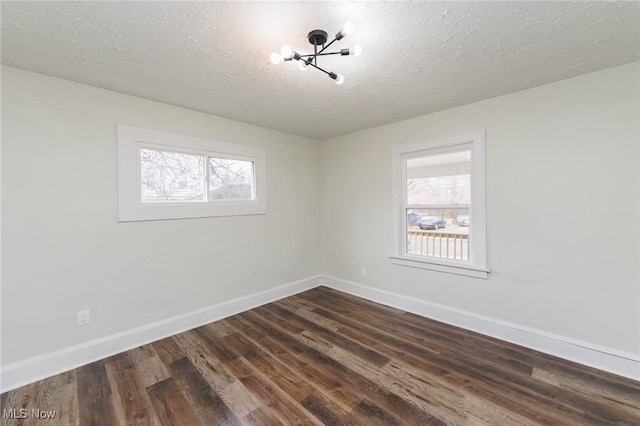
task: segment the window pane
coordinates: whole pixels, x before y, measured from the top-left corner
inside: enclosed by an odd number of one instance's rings
[[[407,205],[443,205],[462,204],[469,205],[471,200],[470,175],[471,171],[470,150],[458,152],[407,159]]]
[[[443,259],[469,261],[469,208],[437,208],[435,209],[407,209],[407,254],[443,258]]]
[[[235,160],[211,157],[209,157],[209,200],[249,200],[254,199],[254,163],[250,161]]]
[[[407,160],[407,205],[413,207],[406,210],[407,222],[407,254],[432,257],[452,260],[469,261],[469,238],[471,191],[471,163],[470,150],[412,158]]]
[[[147,149],[141,149],[141,202],[204,201],[204,156],[176,152]]]

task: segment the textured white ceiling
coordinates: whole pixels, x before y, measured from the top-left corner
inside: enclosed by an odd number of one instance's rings
[[[640,2],[628,2],[522,2],[74,2],[2,2],[2,63],[93,85],[320,140],[492,97],[640,59]],[[357,33],[336,43],[338,49],[360,43],[365,50],[361,57],[324,57],[318,64],[346,77],[342,87],[317,70],[300,71],[296,63],[270,64],[269,54],[287,43],[303,53],[311,50],[305,34],[318,27],[334,35],[348,19],[356,22]]]

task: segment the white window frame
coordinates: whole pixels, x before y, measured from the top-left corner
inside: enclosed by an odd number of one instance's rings
[[[394,146],[391,150],[393,221],[393,246],[390,258],[394,264],[487,279],[490,271],[487,266],[486,243],[486,193],[485,170],[485,135],[484,128],[467,133],[412,143]],[[471,149],[471,200],[470,215],[472,223],[470,230],[470,253],[468,261],[442,259],[433,257],[419,256],[407,254],[407,219],[406,215],[407,203],[407,159],[456,151],[462,149]]]
[[[228,216],[266,214],[266,153],[263,148],[241,145],[123,125],[117,125],[119,222]],[[143,148],[158,150],[182,152],[214,157],[252,161],[254,165],[254,198],[249,200],[174,201],[170,202],[141,202],[141,152]]]

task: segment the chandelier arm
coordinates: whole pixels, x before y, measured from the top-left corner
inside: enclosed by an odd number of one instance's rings
[[[325,45],[323,45],[323,48],[317,53],[319,54],[321,53],[334,43],[334,42],[338,40],[337,38],[334,38],[332,41]]]
[[[321,53],[313,54],[301,55],[299,56],[303,58],[306,57],[314,57],[318,56],[335,55],[344,55],[342,52],[338,51],[339,52],[333,52]]]
[[[307,62],[307,64],[321,71],[330,76],[331,76],[332,73],[327,71],[311,62]]]

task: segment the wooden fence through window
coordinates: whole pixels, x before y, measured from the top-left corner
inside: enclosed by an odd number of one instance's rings
[[[426,256],[454,260],[469,260],[469,234],[452,233],[440,231],[435,231],[421,230],[419,231],[408,231],[407,242],[407,254]]]

